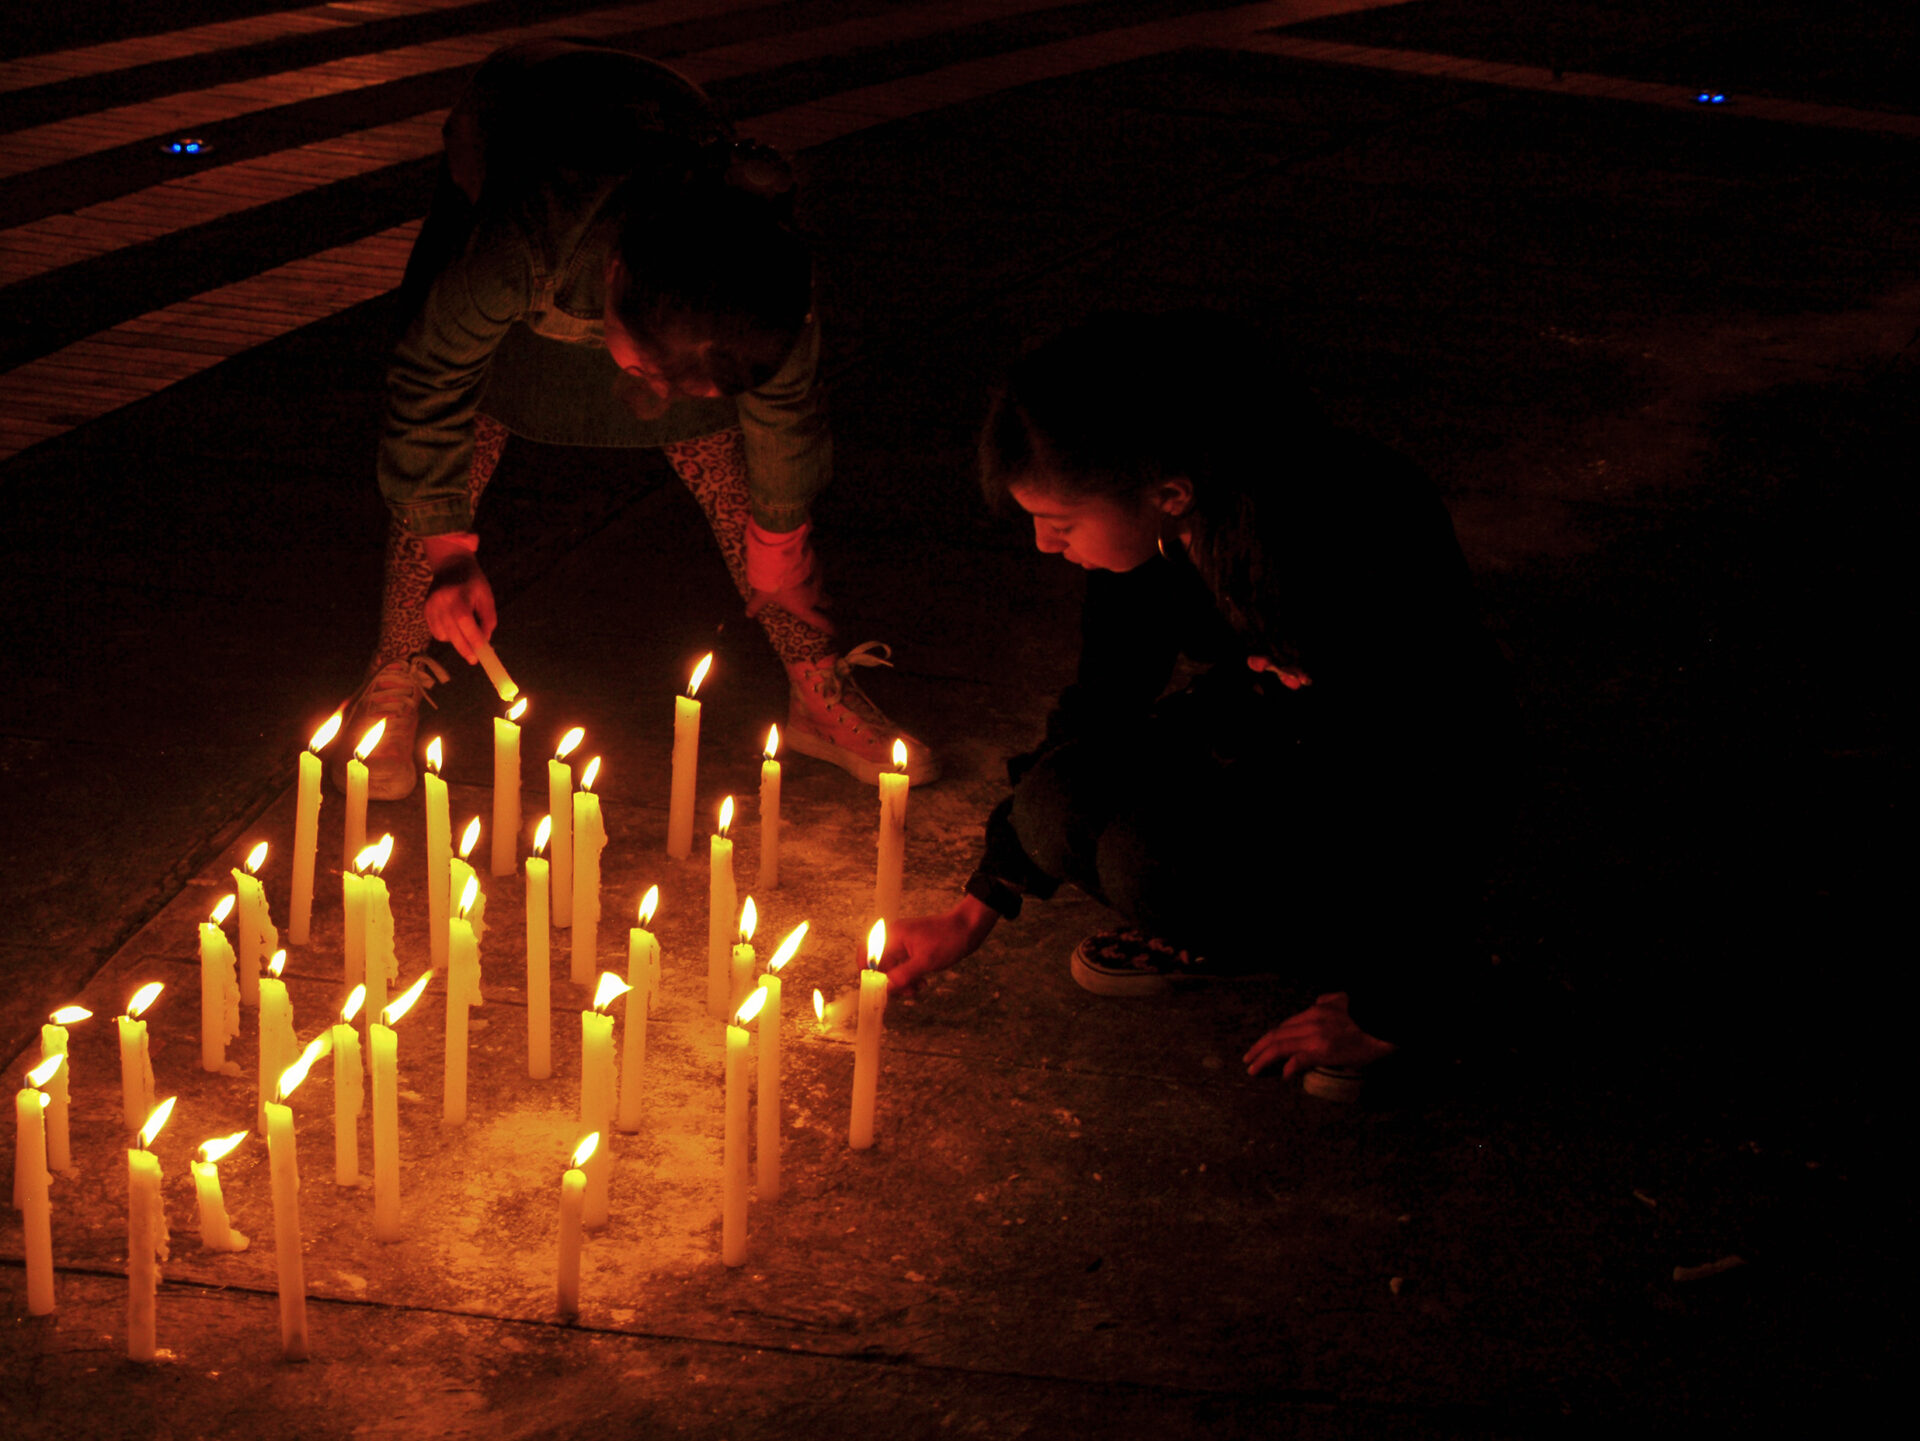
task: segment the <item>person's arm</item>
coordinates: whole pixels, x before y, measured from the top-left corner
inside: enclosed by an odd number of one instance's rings
[[[900,919],[888,928],[886,948],[880,959],[879,968],[888,974],[890,990],[913,991],[928,978],[976,952],[1002,916],[971,894],[965,894],[945,913]]]

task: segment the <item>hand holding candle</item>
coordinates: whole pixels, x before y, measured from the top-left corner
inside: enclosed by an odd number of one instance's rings
[[[658,965],[659,943],[648,929],[660,899],[658,886],[651,886],[638,908],[639,925],[629,932],[627,991],[617,1124],[620,1131],[632,1133],[640,1128],[648,1020],[654,972]]]
[[[696,697],[699,687],[711,669],[714,656],[709,652],[694,668],[685,694],[676,698],[669,816],[667,836],[667,852],[673,859],[687,859],[691,852],[697,771],[701,707]]]
[[[397,1109],[397,1025],[422,995],[433,973],[429,969],[373,1020],[368,1028],[373,1091],[374,1239],[392,1243],[402,1238]]]
[[[214,1252],[237,1252],[247,1248],[250,1239],[232,1228],[225,1205],[218,1172],[218,1162],[248,1138],[249,1132],[243,1131],[205,1142],[198,1148],[200,1159],[191,1162],[190,1167],[195,1186],[202,1244],[206,1250]]]
[[[628,990],[627,985],[611,972],[601,973],[592,1008],[582,1012],[582,1055],[581,1126],[605,1138],[610,1130],[616,1099],[612,1016],[605,1011],[614,999]],[[606,1225],[609,1218],[610,1151],[603,1143],[586,1165],[587,1181],[584,1223],[590,1230]]]
[[[451,876],[452,847],[448,787],[442,775],[444,752],[442,738],[434,737],[426,748],[427,770],[423,780],[425,810],[430,969],[444,971],[447,963],[447,925],[454,888]],[[369,1015],[377,1017],[379,1007],[370,1008]]]
[[[378,746],[384,734],[386,722],[383,718],[367,730],[355,746],[353,756],[346,765],[347,778],[342,857],[343,870],[351,864],[352,858],[365,848],[369,776],[366,760]]]
[[[547,1080],[552,1072],[550,993],[549,863],[541,855],[550,838],[551,816],[541,820],[526,867],[525,897],[527,974],[528,1060],[530,1079]]]
[[[151,1110],[137,1131],[137,1148],[128,1150],[129,1188],[129,1259],[128,1354],[131,1360],[149,1362],[158,1359],[156,1304],[159,1264],[168,1259],[170,1238],[164,1210],[161,1167],[149,1149],[175,1107],[176,1097],[171,1097]]]
[[[733,869],[733,844],[727,833],[734,817],[733,797],[727,796],[720,807],[718,829],[710,838],[709,966],[708,1009],[714,1019],[725,1021],[734,1008],[728,1000],[730,986],[729,959],[738,902]]]
[[[492,860],[491,873],[496,877],[510,875],[516,867],[518,838],[521,822],[520,721],[528,707],[527,699],[522,697],[513,703],[505,716],[494,719],[494,759]]]
[[[881,1036],[888,986],[886,975],[878,969],[879,960],[885,949],[885,922],[881,919],[870,930],[866,966],[861,975],[858,1004],[858,1017],[849,1140],[851,1148],[864,1149],[873,1146]]]
[[[596,756],[586,767],[573,799],[573,921],[571,978],[576,984],[589,984],[596,970],[600,895],[601,855],[608,841],[602,816],[599,796],[591,791],[600,771],[601,759]]]
[[[258,1005],[258,983],[261,966],[278,947],[277,931],[271,923],[264,886],[256,876],[268,853],[268,844],[263,841],[253,848],[246,859],[244,869],[234,868],[231,872],[235,880],[237,903],[238,968],[242,1003],[250,1007]]]
[[[137,1131],[153,1110],[154,1080],[149,1048],[147,1022],[141,1018],[162,992],[164,983],[150,982],[137,990],[129,1001],[126,1013],[118,1019],[117,1026],[120,1051],[123,1098],[123,1118],[129,1131]]]
[[[804,921],[783,940],[768,963],[768,972],[757,983],[766,998],[759,1025],[757,1099],[757,1192],[762,1203],[777,1200],[781,1191],[781,1052],[782,986],[779,973],[796,953],[810,926]]]
[[[761,770],[760,809],[760,846],[757,888],[764,894],[778,887],[780,849],[780,817],[782,773],[780,764],[776,758],[779,740],[778,725],[770,727]]]
[[[303,946],[309,942],[314,887],[319,816],[323,801],[321,751],[335,738],[343,722],[343,714],[337,711],[315,734],[299,757],[293,866],[289,912],[289,943]]]
[[[572,770],[565,760],[584,740],[584,728],[574,727],[563,735],[548,766],[549,811],[552,828],[551,890],[550,905],[552,926],[569,930],[572,922]]]

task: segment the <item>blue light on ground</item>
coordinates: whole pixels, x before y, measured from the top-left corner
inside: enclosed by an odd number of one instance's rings
[[[197,155],[205,152],[210,147],[203,141],[196,138],[174,140],[163,148],[169,153],[179,155]]]
[[[1696,97],[1697,103],[1705,105],[1720,105],[1726,103],[1726,94],[1718,92],[1702,91]]]

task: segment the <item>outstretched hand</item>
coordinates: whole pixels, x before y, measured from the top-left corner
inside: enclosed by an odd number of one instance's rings
[[[450,642],[468,663],[477,663],[477,647],[489,642],[497,621],[492,589],[471,550],[452,546],[437,547],[428,545],[429,561],[433,568],[433,578],[425,601],[425,616],[430,633],[438,640]]]
[[[1350,1017],[1348,993],[1333,993],[1319,996],[1313,1006],[1287,1019],[1256,1042],[1243,1057],[1250,1075],[1256,1075],[1285,1056],[1284,1079],[1317,1065],[1363,1066],[1386,1057],[1397,1047],[1364,1033]]]
[[[950,967],[979,948],[1000,918],[999,914],[971,895],[965,895],[950,911],[938,915],[903,918],[887,926],[886,945],[878,967],[889,976],[889,991],[911,993],[933,974]]]

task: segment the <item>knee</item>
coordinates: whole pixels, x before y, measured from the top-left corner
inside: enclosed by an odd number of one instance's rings
[[[1073,811],[1071,786],[1057,753],[1036,763],[1013,790],[1010,819],[1023,850],[1040,870],[1057,879],[1069,878],[1072,869],[1071,816]]]

